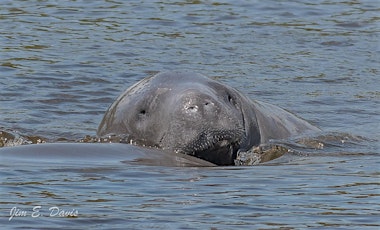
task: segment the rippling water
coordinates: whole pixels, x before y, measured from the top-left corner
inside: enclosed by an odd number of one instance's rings
[[[250,229],[301,228],[360,228],[377,229],[380,225],[379,171],[380,109],[379,59],[380,5],[377,0],[351,1],[168,1],[32,1],[4,0],[0,9],[0,58],[0,130],[26,137],[42,137],[48,141],[80,139],[87,135],[93,136],[105,110],[124,89],[147,75],[163,70],[190,69],[212,77],[241,90],[252,98],[275,104],[290,110],[323,129],[327,137],[336,132],[339,138],[331,143],[326,139],[326,148],[312,151],[308,156],[298,156],[288,163],[280,162],[255,167],[181,168],[112,164],[83,165],[79,163],[51,165],[41,163],[6,165],[0,163],[1,171],[0,221],[2,228],[50,228],[56,226],[68,226],[72,228],[211,228],[224,229],[242,227]],[[54,207],[73,213],[68,217],[51,216],[48,209]],[[43,216],[32,218],[32,209],[37,206]],[[12,218],[12,210],[27,215]],[[345,142],[345,136],[361,141]]]

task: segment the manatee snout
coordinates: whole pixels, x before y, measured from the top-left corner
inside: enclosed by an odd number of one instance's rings
[[[177,106],[178,106],[182,115],[187,116],[191,118],[198,119],[203,119],[208,120],[207,116],[208,117],[214,117],[220,110],[221,106],[219,102],[211,96],[209,94],[203,93],[198,90],[187,90],[180,96],[178,102]]]
[[[245,138],[245,133],[241,110],[231,103],[231,99],[227,94],[225,98],[219,94],[205,90],[189,89],[178,94],[176,103],[175,104],[177,112],[173,112],[172,122],[182,129],[176,129],[169,132],[177,136],[176,141],[170,144],[174,151],[183,153],[201,158],[205,160],[213,162],[219,165],[229,165],[236,156],[236,153]]]

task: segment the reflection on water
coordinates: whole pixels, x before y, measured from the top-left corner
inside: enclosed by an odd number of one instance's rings
[[[0,9],[1,33],[0,89],[0,146],[57,141],[76,141],[91,139],[106,109],[124,89],[147,75],[158,71],[182,68],[191,69],[219,80],[240,90],[252,98],[275,104],[292,111],[323,129],[325,134],[315,139],[309,137],[306,144],[317,144],[305,148],[305,142],[293,142],[279,143],[296,151],[281,160],[254,167],[180,168],[114,164],[108,165],[65,164],[48,166],[41,163],[5,165],[0,162],[1,174],[0,223],[7,228],[48,228],[59,226],[76,229],[85,227],[110,228],[211,228],[224,229],[242,227],[250,229],[298,228],[316,228],[375,229],[379,227],[379,123],[379,47],[378,38],[380,6],[377,1],[368,0],[362,1],[180,1],[167,2],[155,1],[34,1],[4,0]],[[62,215],[50,216],[50,208],[63,210]],[[37,205],[41,216],[31,217],[33,210]],[[12,209],[15,216],[9,222]]]

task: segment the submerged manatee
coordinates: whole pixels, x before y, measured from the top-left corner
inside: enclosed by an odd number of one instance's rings
[[[125,137],[126,141],[142,146],[155,147],[166,151],[191,155],[219,165],[232,165],[239,151],[248,151],[273,139],[282,139],[308,131],[318,131],[319,129],[290,113],[276,106],[249,99],[238,91],[228,86],[199,74],[185,71],[170,71],[156,74],[140,81],[128,89],[113,103],[105,114],[97,132],[98,136],[116,135]]]
[[[39,167],[72,166],[79,165],[92,167],[96,165],[115,167],[119,164],[128,165],[139,164],[137,165],[170,166],[215,166],[214,164],[188,155],[164,152],[155,149],[143,148],[138,146],[116,143],[48,143],[44,144],[22,145],[20,146],[0,148],[0,162],[4,165],[36,165]]]

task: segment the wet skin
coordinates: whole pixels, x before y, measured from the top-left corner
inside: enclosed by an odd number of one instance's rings
[[[249,99],[238,91],[228,86],[199,74],[185,71],[171,71],[157,74],[151,77],[145,78],[129,88],[111,105],[100,124],[97,132],[98,136],[105,136],[114,135],[122,137],[126,142],[141,146],[153,147],[168,152],[186,154],[200,158],[218,165],[233,165],[238,151],[246,151],[265,143],[272,139],[282,139],[303,133],[319,131],[319,129],[300,118],[276,106]]]

